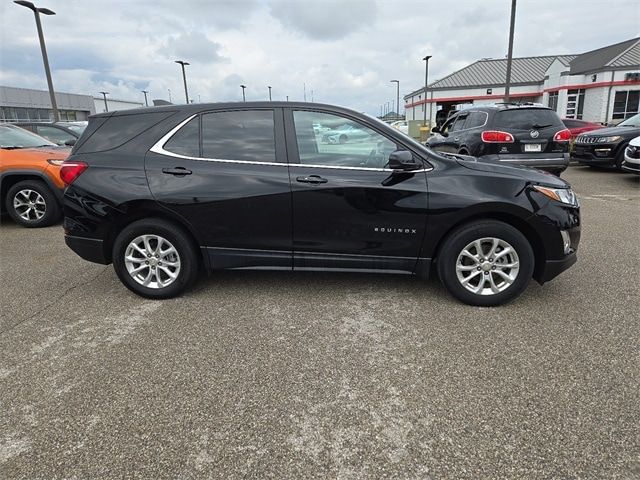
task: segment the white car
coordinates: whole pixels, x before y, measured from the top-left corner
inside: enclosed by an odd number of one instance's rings
[[[398,130],[407,135],[408,135],[408,129],[409,129],[407,121],[403,121],[399,120],[401,121],[395,121],[390,124],[390,126]]]
[[[626,148],[624,154],[624,160],[621,166],[622,170],[633,173],[640,174],[640,136],[639,136],[632,139]]]

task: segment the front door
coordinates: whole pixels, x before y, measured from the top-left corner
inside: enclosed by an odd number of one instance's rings
[[[153,147],[145,158],[145,168],[151,192],[158,202],[187,221],[200,236],[201,246],[207,248],[213,268],[250,268],[266,266],[292,269],[291,195],[284,142],[282,109],[255,109],[202,112],[187,119],[169,138],[164,138]]]
[[[395,141],[376,130],[374,125],[366,125],[350,117],[322,111],[294,110],[286,112],[287,147],[289,152],[293,215],[294,269],[349,269],[413,271],[424,235],[427,209],[427,187],[425,170],[420,169],[411,173],[393,173],[387,165],[390,152],[403,148]]]

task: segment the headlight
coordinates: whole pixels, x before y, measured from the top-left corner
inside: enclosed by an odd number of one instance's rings
[[[578,201],[577,197],[573,191],[569,188],[553,188],[534,185],[533,188],[537,191],[556,201],[570,205],[574,206],[578,206]]]
[[[606,137],[598,137],[597,143],[614,143],[618,141],[623,137],[619,136],[608,136]]]

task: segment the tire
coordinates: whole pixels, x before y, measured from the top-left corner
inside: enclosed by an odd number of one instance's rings
[[[37,228],[49,226],[55,223],[60,219],[61,213],[60,206],[56,197],[49,187],[43,181],[37,180],[24,180],[13,185],[8,191],[5,200],[5,204],[7,212],[16,223],[24,227],[31,228]]]
[[[618,171],[622,172],[622,164],[624,161],[624,152],[626,148],[626,145],[623,145],[620,150],[620,151],[617,155],[615,161],[615,169]]]
[[[134,222],[123,229],[115,240],[112,252],[112,257],[115,271],[122,283],[133,292],[143,297],[154,299],[163,299],[177,296],[193,284],[197,277],[199,264],[198,256],[191,237],[181,227],[164,220],[150,218]],[[163,255],[157,251],[158,243],[161,251],[168,252]],[[175,254],[170,252],[171,246],[175,250]],[[134,242],[139,248],[132,247]],[[176,275],[173,279],[170,275]]]
[[[346,135],[342,134],[339,138],[339,143],[341,144],[345,144],[347,142],[348,138]]]
[[[448,235],[444,242],[437,260],[437,270],[442,283],[453,296],[467,304],[477,306],[494,306],[506,303],[516,298],[524,291],[532,277],[534,268],[534,255],[530,244],[520,231],[508,224],[498,221],[486,220],[463,225]],[[484,255],[477,255],[476,241],[480,241],[480,246]],[[491,261],[480,262],[471,259],[474,255]],[[494,256],[488,256],[492,247],[495,249]],[[465,287],[462,281],[470,277],[467,282]],[[463,255],[464,250],[473,255]],[[506,251],[509,246],[512,251]],[[494,258],[496,252],[499,256]],[[508,276],[510,281],[505,280]]]

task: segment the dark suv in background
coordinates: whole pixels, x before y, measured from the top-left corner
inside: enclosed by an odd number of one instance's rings
[[[113,263],[120,280],[132,291],[150,298],[174,297],[191,284],[199,270],[238,269],[325,270],[406,273],[426,277],[434,267],[450,292],[462,301],[476,305],[496,305],[514,298],[524,290],[532,277],[542,283],[553,278],[575,262],[580,233],[579,204],[568,183],[542,171],[441,156],[376,119],[340,107],[298,102],[246,102],[162,107],[95,115],[59,173],[67,185],[64,197],[66,243],[83,258],[104,264]],[[325,129],[358,130],[358,137],[346,142],[323,143]]]
[[[548,108],[532,104],[497,104],[493,106],[481,106],[465,109],[453,115],[440,127],[433,128],[432,132],[436,134],[427,140],[426,146],[438,151],[473,156],[482,161],[498,161],[510,164],[534,167],[558,174],[565,170],[569,163],[569,142],[571,135],[569,131],[555,112]]]
[[[614,167],[621,171],[624,160],[624,152],[626,147],[632,139],[640,135],[640,114],[636,114],[620,123],[615,127],[605,128],[579,135],[576,139],[572,155],[573,159],[577,160],[581,164],[592,166],[609,167]]]

